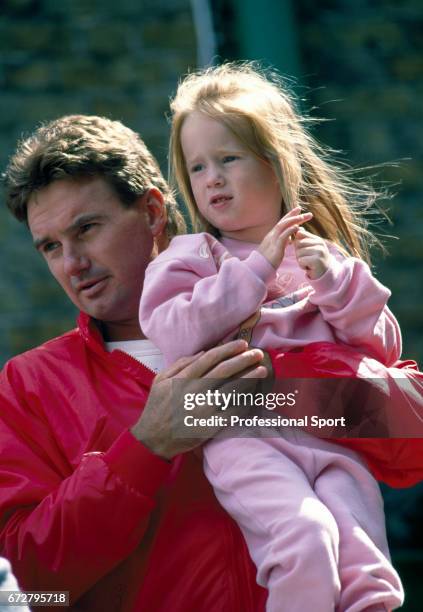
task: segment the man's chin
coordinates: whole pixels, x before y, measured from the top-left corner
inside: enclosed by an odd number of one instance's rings
[[[101,321],[108,321],[112,320],[116,318],[116,312],[112,309],[106,305],[96,304],[81,304],[80,309],[92,318]]]
[[[111,317],[116,316],[122,309],[114,302],[117,300],[110,300],[110,296],[107,295],[104,290],[101,295],[85,295],[81,291],[77,295],[73,294],[72,295],[68,294],[74,304],[78,309],[91,317],[99,320],[108,319]]]
[[[76,307],[81,311],[85,313],[92,318],[97,320],[105,324],[117,324],[123,321],[131,321],[138,318],[138,306],[139,300],[130,295],[122,293],[117,295],[115,293],[110,300],[110,292],[102,294],[94,298],[87,298],[80,294],[76,295],[68,295]]]
[[[77,309],[83,312],[92,318],[102,320],[109,317],[111,313],[109,312],[111,311],[110,304],[107,304],[103,301],[99,300],[95,300],[81,299],[81,296],[76,297],[68,293],[68,297],[70,297],[72,302]]]
[[[128,310],[128,304],[108,303],[99,301],[95,303],[81,303],[80,309],[92,318],[97,320],[105,324],[116,324],[130,320],[134,318]]]

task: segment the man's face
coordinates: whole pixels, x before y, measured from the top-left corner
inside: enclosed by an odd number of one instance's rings
[[[53,275],[77,307],[105,324],[110,339],[126,339],[140,337],[138,322],[138,310],[145,270],[152,257],[153,239],[163,228],[163,200],[159,191],[152,189],[137,200],[131,208],[125,208],[114,191],[103,178],[89,178],[75,180],[65,179],[56,181],[32,195],[28,204],[28,223],[37,249],[42,253]]]

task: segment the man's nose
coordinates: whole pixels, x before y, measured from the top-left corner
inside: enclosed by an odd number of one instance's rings
[[[88,258],[85,254],[74,248],[65,248],[63,254],[63,259],[64,271],[68,277],[75,276],[79,276],[83,272],[88,269],[90,264]]]

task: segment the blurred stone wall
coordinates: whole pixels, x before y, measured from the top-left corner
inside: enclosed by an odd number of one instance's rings
[[[391,206],[394,228],[385,228],[401,238],[388,243],[390,257],[376,261],[379,278],[393,290],[391,305],[403,328],[405,356],[418,358],[423,365],[423,319],[420,311],[423,297],[423,224],[421,151],[423,139],[423,100],[422,0],[290,0],[296,15],[298,54],[301,71],[297,76],[307,99],[307,108],[314,105],[313,115],[332,119],[317,128],[318,139],[346,153],[344,158],[359,166],[398,161],[398,166],[381,169],[380,178],[397,184]],[[96,113],[119,119],[141,133],[166,172],[167,127],[164,116],[179,76],[196,63],[196,44],[189,0],[2,0],[0,15],[0,169],[4,167],[21,134],[31,132],[37,123],[68,113]],[[41,259],[33,249],[26,228],[15,222],[2,206],[0,212],[0,367],[7,358],[74,326],[75,311],[49,275]],[[423,547],[420,511],[423,494],[422,486],[401,492],[384,491],[390,535],[398,563],[398,549]],[[237,59],[233,0],[211,0],[222,58]],[[421,609],[420,571],[423,567],[421,552],[414,557],[405,555],[401,569],[407,577],[408,612]]]
[[[388,162],[398,162],[396,166],[387,166],[378,172],[380,180],[393,184],[392,192],[397,193],[390,203],[390,215],[394,223],[393,227],[385,226],[384,231],[398,236],[400,240],[385,240],[390,256],[376,259],[378,277],[393,291],[389,304],[399,319],[404,337],[404,357],[418,359],[423,365],[423,319],[422,312],[423,290],[423,180],[422,153],[423,129],[423,6],[420,0],[380,0],[376,2],[369,0],[299,0],[293,3],[296,13],[302,70],[299,81],[311,88],[306,94],[311,105],[317,106],[312,115],[327,117],[330,121],[322,124],[317,131],[319,139],[346,153],[345,158],[356,166],[373,165]]]
[[[423,6],[420,0],[380,0],[376,2],[369,0],[296,0],[295,5],[302,66],[301,82],[310,88],[306,93],[309,102],[314,106],[313,115],[330,118],[317,129],[319,140],[345,152],[345,159],[358,166],[398,161],[397,166],[387,166],[379,171],[380,180],[396,184],[391,189],[396,194],[390,203],[390,215],[395,225],[382,228],[400,239],[385,241],[390,256],[375,259],[378,278],[392,290],[390,306],[400,321],[404,343],[403,357],[416,359],[423,365],[423,318],[422,313],[423,291],[423,174],[422,170],[423,114]],[[400,490],[383,487],[388,535],[395,566],[404,582],[406,597],[404,612],[419,612],[422,608],[423,533],[421,522],[421,510],[423,498],[423,482],[413,488]]]
[[[196,65],[196,44],[189,0],[2,0],[0,16],[0,166],[2,170],[22,133],[29,133],[40,122],[71,113],[98,114],[121,120],[141,134],[166,171],[166,153],[168,130],[165,118],[169,97],[174,90],[179,76]],[[9,357],[74,326],[75,311],[48,273],[42,260],[32,247],[27,230],[12,218],[3,205],[0,209],[0,365]]]

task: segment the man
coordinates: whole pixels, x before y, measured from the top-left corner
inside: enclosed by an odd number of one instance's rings
[[[153,381],[155,350],[144,338],[138,324],[138,307],[145,269],[157,250],[166,246],[169,237],[184,229],[182,217],[154,159],[138,136],[120,123],[91,116],[68,116],[45,125],[19,146],[5,173],[7,204],[14,215],[29,226],[35,246],[72,302],[81,310],[77,328],[9,361],[0,379],[0,552],[9,559],[23,590],[69,591],[73,609],[94,611],[255,611],[264,609],[265,592],[255,584],[254,570],[238,528],[218,504],[202,471],[201,453],[193,450],[202,440],[185,440],[172,436],[171,417],[183,418],[172,391],[172,377],[225,379],[242,373],[247,377],[265,377],[262,351],[248,350],[245,341],[235,341],[192,358],[181,360]],[[205,407],[199,416],[208,416],[212,409]]]

